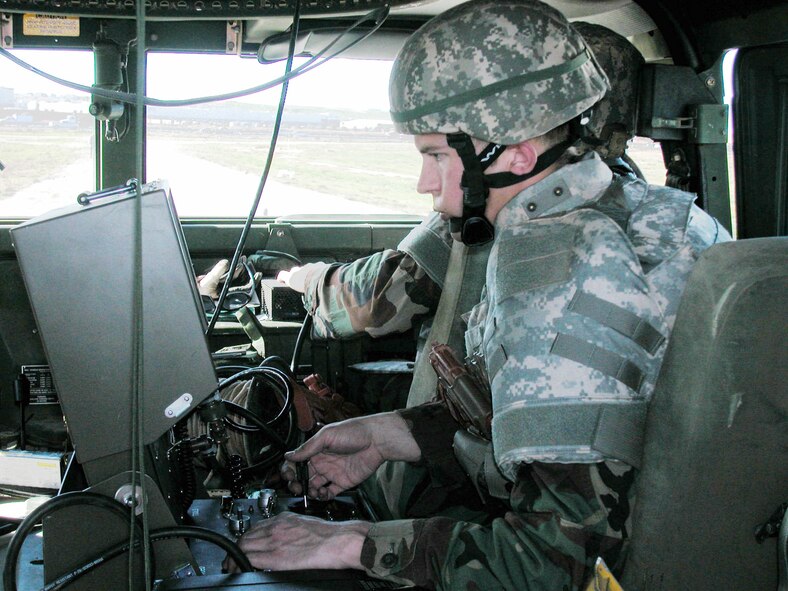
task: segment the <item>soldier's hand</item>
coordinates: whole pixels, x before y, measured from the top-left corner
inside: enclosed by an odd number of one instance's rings
[[[301,293],[306,292],[306,283],[310,276],[315,273],[321,273],[325,268],[329,266],[327,263],[319,262],[317,263],[309,263],[302,266],[297,266],[285,271],[280,271],[277,275],[277,280],[285,284],[292,289]]]
[[[325,426],[318,433],[297,449],[285,454],[286,461],[281,470],[283,478],[289,481],[289,489],[296,495],[305,494],[296,476],[295,462],[308,462],[308,496],[328,501],[342,492],[361,483],[374,473],[387,460],[419,461],[421,452],[411,434],[405,421],[395,412],[355,418]]]
[[[256,569],[281,570],[361,568],[360,557],[363,544],[370,524],[360,521],[328,522],[322,519],[285,512],[273,518],[261,521],[241,538],[239,545]],[[236,564],[227,557],[222,566],[228,572],[240,572]]]
[[[197,277],[198,290],[201,295],[206,295],[215,300],[219,295],[219,291],[218,287],[225,277],[229,268],[230,262],[226,258],[218,261],[208,273]]]

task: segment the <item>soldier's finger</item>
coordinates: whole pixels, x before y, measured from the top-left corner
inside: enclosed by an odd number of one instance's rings
[[[289,462],[295,463],[309,460],[311,458],[315,455],[323,451],[327,447],[319,433],[317,435],[308,440],[298,448],[294,450],[285,453],[285,459]]]
[[[292,481],[296,479],[296,472],[294,464],[293,465],[291,462],[285,461],[280,468],[280,474],[283,479],[287,481]]]

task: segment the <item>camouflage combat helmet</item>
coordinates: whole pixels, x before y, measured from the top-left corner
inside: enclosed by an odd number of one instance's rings
[[[645,60],[636,48],[624,37],[603,26],[584,22],[574,22],[574,26],[583,37],[607,76],[611,89],[609,93],[594,106],[589,122],[585,127],[592,140],[590,144],[604,158],[618,158],[624,155],[627,142],[635,135],[637,120],[637,106],[639,75]]]
[[[533,169],[526,174],[516,175],[510,172],[484,173],[507,146],[541,136],[563,124],[577,119],[604,95],[608,87],[607,79],[581,36],[558,11],[537,0],[472,0],[448,10],[425,24],[408,39],[396,59],[392,71],[389,90],[392,119],[398,131],[411,134],[445,133],[449,146],[457,151],[464,168],[460,185],[463,192],[463,213],[461,218],[451,218],[451,228],[466,245],[481,245],[493,239],[495,229],[484,214],[489,189],[512,186],[538,174],[557,161],[573,142],[573,138],[552,146],[540,154]],[[485,140],[490,143],[478,153],[471,138]]]
[[[581,114],[599,100],[608,88],[606,77],[587,48],[583,39],[558,11],[536,0],[472,0],[448,10],[425,24],[406,42],[395,61],[390,80],[390,98],[392,118],[398,131],[411,134],[464,132],[473,137],[504,145],[515,144],[541,135]]]

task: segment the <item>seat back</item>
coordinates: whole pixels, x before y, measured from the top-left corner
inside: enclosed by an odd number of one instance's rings
[[[765,238],[726,243],[709,248],[697,263],[687,285],[647,419],[643,465],[638,484],[638,497],[633,519],[632,546],[622,582],[627,591],[727,589],[777,589],[777,538],[770,538],[758,544],[754,533],[788,497],[788,320],[788,238]]]

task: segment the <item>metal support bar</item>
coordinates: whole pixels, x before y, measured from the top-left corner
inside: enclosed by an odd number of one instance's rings
[[[698,144],[726,144],[728,137],[728,106],[717,104],[698,104],[689,106],[689,115],[685,117],[668,118],[660,117],[653,117],[650,124],[654,128],[688,130],[688,142]]]
[[[226,35],[225,54],[238,55],[240,54],[242,39],[242,21],[238,20],[227,20]]]
[[[670,119],[671,118],[653,117],[651,121],[651,125],[653,128],[676,129],[691,129],[694,124],[691,117],[681,117]]]
[[[728,137],[728,105],[722,104],[699,104],[690,107],[690,116],[695,123],[689,135],[689,141],[693,143],[702,144],[723,144],[727,143]]]
[[[12,49],[14,45],[13,30],[13,14],[0,13],[0,47],[4,49]]]
[[[127,195],[131,196],[136,194],[137,191],[138,179],[130,179],[126,184],[101,191],[93,193],[83,193],[78,196],[78,203],[82,205],[88,205],[95,200],[117,195]]]

